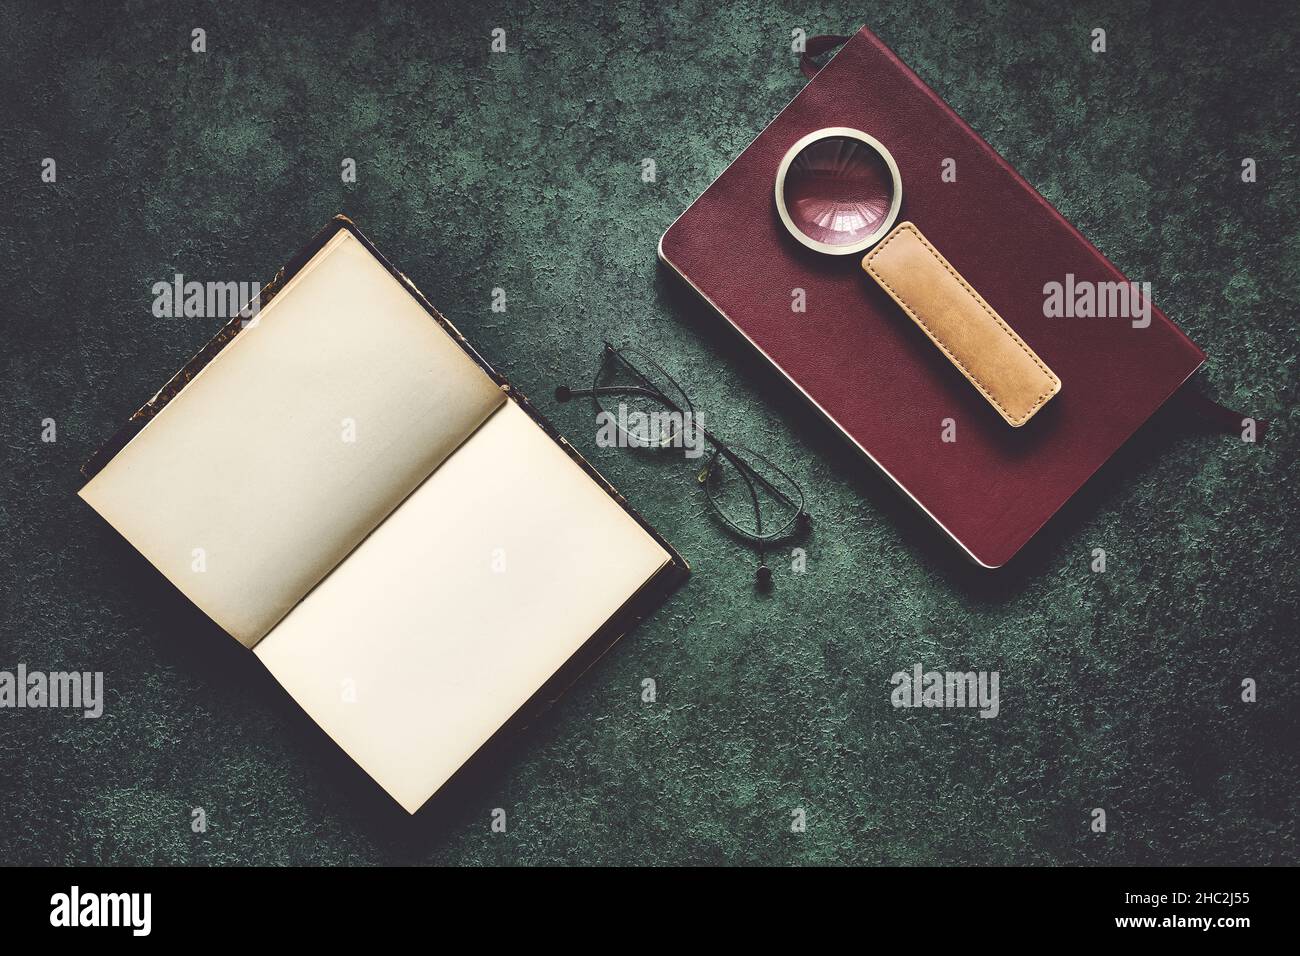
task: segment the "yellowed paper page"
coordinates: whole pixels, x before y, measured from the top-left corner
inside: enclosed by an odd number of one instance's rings
[[[505,400],[499,389],[350,232],[341,231],[263,308],[254,326],[245,330],[190,383],[79,493],[194,603],[244,645],[251,647]]]
[[[669,554],[514,403],[508,401],[255,647],[256,654],[297,701],[400,804],[412,814],[646,582],[669,561]]]

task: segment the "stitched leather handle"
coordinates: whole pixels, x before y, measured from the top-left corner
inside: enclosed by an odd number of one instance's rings
[[[818,35],[807,40],[804,51],[801,55],[799,63],[801,71],[811,80],[820,70],[823,64],[818,64],[813,61],[813,57],[823,54],[847,41],[850,37],[846,35]]]
[[[897,225],[863,260],[861,265],[1012,427],[1023,427],[1061,388],[1060,379],[909,221]]]

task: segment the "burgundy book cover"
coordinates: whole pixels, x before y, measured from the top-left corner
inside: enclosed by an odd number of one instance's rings
[[[1083,484],[1199,367],[1205,354],[1152,305],[1149,326],[1139,329],[1127,318],[1045,318],[1045,284],[1128,280],[880,40],[864,28],[847,42],[800,93],[663,235],[658,253],[981,566],[1004,565]],[[859,265],[860,256],[824,256],[805,248],[784,230],[775,207],[774,180],[785,151],[808,132],[835,125],[858,128],[884,143],[900,166],[903,199],[899,220],[911,220],[1060,378],[1063,388],[1024,428],[1011,429]],[[806,313],[792,312],[792,289],[806,290]],[[956,182],[944,182],[940,173],[946,158],[956,160]],[[941,441],[944,419],[956,422],[955,442]]]

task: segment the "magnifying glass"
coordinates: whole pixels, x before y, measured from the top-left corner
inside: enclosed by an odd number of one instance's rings
[[[847,127],[829,127],[806,134],[789,148],[778,167],[775,183],[776,210],[784,227],[800,244],[819,253],[841,256],[866,252],[861,265],[1011,427],[1021,427],[1061,389],[1060,379],[911,222],[896,223],[902,206],[902,178],[897,162],[883,143],[863,131]]]
[[[860,130],[844,127],[832,127],[808,133],[788,150],[779,167],[776,180],[776,204],[782,222],[794,238],[815,251],[832,255],[845,255],[863,252],[884,237],[895,223],[902,204],[901,174],[893,157],[882,143]]]

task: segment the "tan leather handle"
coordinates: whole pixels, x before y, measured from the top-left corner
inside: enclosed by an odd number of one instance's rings
[[[862,261],[863,268],[886,291],[1012,427],[1021,427],[1061,389],[1060,379],[910,222],[899,223]]]

